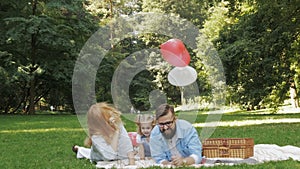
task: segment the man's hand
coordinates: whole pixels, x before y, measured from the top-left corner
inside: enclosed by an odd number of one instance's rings
[[[184,162],[184,158],[180,156],[172,156],[172,165],[179,166],[187,165],[185,163],[187,162]]]
[[[160,163],[163,165],[171,165],[171,163],[169,161],[165,160]]]

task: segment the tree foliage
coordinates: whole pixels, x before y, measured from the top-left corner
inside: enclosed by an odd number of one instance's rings
[[[264,103],[275,108],[286,99],[289,79],[295,77],[295,74],[290,70],[291,66],[291,58],[298,55],[291,53],[292,44],[298,40],[299,32],[299,7],[297,1],[257,1],[257,4],[251,4],[253,9],[237,18],[238,22],[226,26],[222,31],[220,36],[216,42],[226,70],[227,84],[233,87],[236,92],[232,93],[235,102],[253,107]]]
[[[70,88],[72,71],[79,50],[86,39],[95,29],[91,16],[82,8],[81,1],[71,1],[72,3],[65,1],[39,1],[35,0],[31,2],[21,1],[23,2],[8,1],[2,4],[1,14],[1,20],[4,24],[1,30],[1,60],[3,60],[4,78],[8,79],[2,88],[8,92],[3,93],[2,99],[7,100],[1,105],[5,113],[13,113],[22,108],[25,113],[34,114],[35,107],[42,98],[45,98],[48,104],[55,106],[66,106],[72,108]]]
[[[96,100],[112,102],[111,86],[110,82],[118,65],[126,59],[130,58],[125,65],[129,70],[134,67],[133,62],[137,62],[140,57],[137,52],[145,49],[158,48],[160,44],[174,37],[186,39],[196,36],[197,32],[187,28],[187,20],[200,29],[201,34],[211,41],[216,50],[210,50],[205,53],[199,53],[200,49],[207,49],[201,38],[197,39],[196,49],[188,48],[191,56],[191,61],[190,65],[197,69],[198,75],[197,83],[200,88],[201,95],[210,98],[213,92],[211,86],[219,84],[217,76],[213,84],[210,78],[209,66],[214,66],[216,59],[207,57],[215,53],[221,58],[226,79],[228,103],[252,108],[262,106],[277,108],[287,98],[290,81],[294,81],[298,88],[300,82],[299,53],[300,11],[299,0],[286,0],[282,1],[260,0],[251,1],[245,0],[183,0],[179,1],[171,0],[105,0],[101,1],[85,0],[34,0],[30,1],[0,1],[0,18],[1,22],[0,33],[0,79],[3,83],[0,83],[0,113],[14,113],[23,110],[24,113],[33,114],[36,107],[42,104],[63,107],[64,110],[73,109],[72,90],[72,76],[75,62],[83,46],[99,27],[108,25],[112,33],[102,36],[110,37],[110,41],[102,42],[111,47],[97,69],[97,76],[95,80]],[[130,84],[130,99],[134,106],[141,110],[147,109],[151,106],[149,102],[151,91],[158,89],[166,93],[168,101],[174,104],[180,104],[180,88],[170,85],[167,80],[167,75],[171,67],[164,64],[162,70],[154,64],[161,56],[157,53],[148,51],[143,54],[149,56],[146,70],[135,76]],[[129,28],[134,34],[123,39],[118,39],[118,32],[122,32],[125,25],[114,25],[110,23],[117,18],[130,18],[126,16],[138,16],[138,12],[154,12],[152,16],[146,18],[138,24]],[[159,31],[165,29],[169,23],[171,25],[164,31],[175,32],[171,35],[152,33],[139,33],[140,29],[150,29]],[[156,17],[155,12],[183,18],[180,22],[172,21],[165,18]],[[85,65],[81,65],[83,69],[90,70]],[[185,36],[182,32],[190,33]]]

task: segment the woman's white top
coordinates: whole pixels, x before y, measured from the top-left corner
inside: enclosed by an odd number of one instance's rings
[[[92,141],[90,159],[95,162],[100,161],[110,161],[115,160],[124,159],[128,158],[127,153],[131,151],[133,151],[133,147],[131,141],[125,128],[122,124],[120,127],[120,134],[119,136],[117,150],[115,151],[109,143],[108,145],[101,135],[94,135],[91,137]]]

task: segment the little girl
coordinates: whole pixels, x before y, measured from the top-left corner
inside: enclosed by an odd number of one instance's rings
[[[149,145],[150,135],[152,130],[155,125],[155,120],[153,115],[147,114],[138,114],[136,117],[137,132],[137,136],[138,150],[138,154],[141,160],[144,160],[146,156],[147,157],[151,157],[150,147]]]

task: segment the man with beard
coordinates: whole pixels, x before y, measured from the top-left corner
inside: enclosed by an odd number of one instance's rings
[[[153,129],[151,133],[150,140],[150,148],[152,157],[158,164],[169,165],[181,166],[185,165],[198,164],[202,161],[202,145],[199,139],[198,134],[195,128],[189,122],[180,119],[176,119],[174,107],[167,104],[162,104],[157,108],[156,113],[156,119],[157,125]]]

